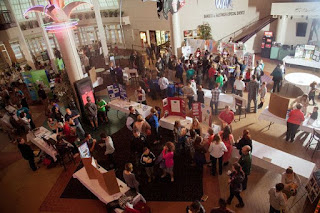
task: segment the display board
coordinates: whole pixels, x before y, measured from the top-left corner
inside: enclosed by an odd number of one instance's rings
[[[202,112],[201,103],[197,102],[193,102],[195,103],[192,103],[192,116],[193,118],[197,118],[199,122],[202,122]]]
[[[173,97],[169,97],[164,99],[163,100],[163,108],[165,117],[172,115],[175,116],[180,116],[184,118],[186,118],[186,113],[185,109],[186,107],[185,102],[183,98]]]
[[[125,86],[120,84],[112,84],[114,85],[107,86],[107,88],[110,100],[119,99],[127,100],[125,99],[127,99],[127,95]]]
[[[50,91],[50,86],[47,75],[44,69],[40,70],[35,70],[23,72],[21,72],[23,79],[23,80],[27,87],[31,98],[34,101],[38,100],[38,95],[37,93],[38,89],[38,85],[41,84],[44,88],[45,91]]]
[[[305,187],[307,192],[308,197],[311,203],[313,203],[318,197],[320,193],[320,170],[313,172],[313,174],[309,180]]]
[[[212,122],[212,117],[211,110],[210,106],[204,105],[206,104],[201,104],[201,122],[207,125],[211,126]]]
[[[248,52],[244,54],[244,59],[247,65],[247,68],[254,69],[255,67],[255,55],[254,53],[250,53]]]
[[[279,96],[273,93],[272,93],[270,97],[269,108],[269,112],[279,117],[286,119],[286,117],[288,109],[290,99]]]

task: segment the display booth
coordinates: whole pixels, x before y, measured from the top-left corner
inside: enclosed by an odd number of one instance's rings
[[[120,84],[112,84],[114,85],[107,86],[107,89],[109,97],[111,101],[117,99],[121,99],[125,100],[127,99],[127,95],[125,86]]]
[[[185,118],[186,118],[186,112],[185,108],[186,108],[184,99],[183,98],[173,97],[169,97],[164,99],[163,100],[163,107],[164,115],[165,117],[172,116],[179,116]]]
[[[87,103],[87,97],[90,97],[92,103],[96,103],[95,102],[94,92],[91,80],[89,77],[87,77],[75,82],[74,85],[76,91],[77,97],[79,101],[80,106],[80,110],[81,110],[83,114],[85,112],[84,108]]]

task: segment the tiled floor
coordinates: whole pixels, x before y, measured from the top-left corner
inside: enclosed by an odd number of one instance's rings
[[[19,159],[0,171],[0,187],[1,191],[0,208],[0,212],[39,212],[41,205],[54,185],[59,186],[59,177],[72,173],[71,165],[67,173],[60,166],[49,170],[42,168],[37,172],[33,172],[29,169],[28,164],[25,160]],[[311,151],[306,151],[304,148],[307,138],[303,137],[300,140],[300,132],[295,143],[285,142],[284,137],[286,127],[275,124],[268,130],[264,129],[269,123],[264,121],[258,121],[259,110],[257,114],[248,114],[247,118],[233,124],[234,137],[238,138],[244,128],[248,128],[251,132],[253,139],[286,152],[316,163],[320,165],[319,155],[317,153],[311,160]],[[280,181],[280,175],[255,166],[253,166],[252,173],[249,177],[248,189],[242,193],[246,206],[242,210],[235,209],[236,200],[234,200],[231,206],[236,212],[251,213],[263,213],[268,212],[268,189]],[[210,176],[208,166],[204,170],[203,185],[204,193],[208,195],[208,199],[204,204],[207,211],[216,206],[219,197],[227,198],[229,194],[226,172],[231,166],[227,166],[224,170],[224,175],[217,177]],[[63,204],[70,207],[67,212],[88,212],[90,209],[96,212],[103,211],[100,201],[64,199]],[[190,203],[184,202],[147,202],[152,209],[152,213],[177,212],[185,212],[185,206]],[[6,136],[0,133],[0,153],[17,152],[17,148],[15,144],[10,144]],[[291,210],[292,213],[313,212],[304,206],[307,197],[304,196]],[[33,116],[38,127],[45,119],[38,107],[32,107]],[[60,202],[53,202],[45,204],[53,207],[49,212],[57,211],[66,212],[65,208],[60,210],[59,209]],[[312,73],[320,76],[320,74],[301,68],[297,68],[287,67],[287,73],[300,71]],[[269,60],[265,60],[266,68],[267,73],[272,71],[277,62]],[[290,207],[295,202],[304,194],[302,189],[297,196],[288,202]],[[159,101],[148,100],[148,104],[154,106],[161,105]],[[133,94],[133,88],[129,87],[128,92],[129,96]],[[294,90],[289,92],[295,93]]]

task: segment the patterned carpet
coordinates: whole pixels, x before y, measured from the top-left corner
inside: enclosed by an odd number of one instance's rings
[[[155,173],[157,178],[151,183],[147,183],[147,177],[143,168],[139,164],[135,164],[134,156],[131,155],[129,147],[130,140],[128,136],[132,133],[125,127],[113,135],[112,136],[116,150],[115,157],[118,169],[116,173],[118,178],[122,179],[122,173],[125,163],[130,162],[134,163],[134,171],[140,184],[140,193],[149,201],[192,201],[196,199],[200,199],[203,194],[202,187],[202,170],[199,170],[194,167],[190,166],[190,159],[186,157],[187,153],[180,153],[175,155],[175,166],[174,170],[175,174],[175,182],[171,183],[168,177],[160,180],[161,170],[155,165]],[[63,198],[86,199],[98,199],[89,191],[76,179],[71,179],[60,197]],[[156,156],[160,154],[164,143],[172,138],[171,131],[161,129],[162,143],[155,145],[149,145]],[[103,154],[103,150],[97,150],[94,155],[100,165],[106,168],[108,164]],[[79,165],[78,170],[83,166]]]

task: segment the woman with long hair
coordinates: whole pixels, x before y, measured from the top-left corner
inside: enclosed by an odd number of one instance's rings
[[[243,130],[242,138],[241,136],[238,141],[235,144],[236,147],[239,151],[240,156],[242,153],[242,147],[246,146],[246,145],[250,146],[251,150],[252,153],[252,141],[250,133],[248,129],[244,129],[246,130]]]
[[[228,125],[224,127],[223,131],[220,131],[219,134],[221,138],[227,149],[227,153],[226,151],[223,156],[223,161],[224,165],[228,165],[230,159],[232,155],[234,140],[234,138],[232,134],[231,133],[230,127]]]
[[[165,163],[165,168],[163,170],[163,175],[160,177],[162,178],[166,177],[167,173],[169,173],[171,177],[171,182],[174,182],[174,172],[173,174],[174,161],[173,156],[174,158],[175,145],[171,142],[167,142],[164,147],[162,153],[162,158],[164,159]]]
[[[199,120],[195,117],[194,119],[193,117],[191,129],[195,131],[200,137],[201,135],[201,128]]]
[[[193,158],[193,159],[197,167],[202,168],[203,164],[207,163],[206,162],[206,158],[205,156],[206,150],[202,143],[202,137],[198,136],[197,135],[193,144],[194,153]]]
[[[215,134],[213,139],[208,150],[210,154],[210,158],[212,163],[212,171],[211,173],[214,177],[216,173],[216,165],[217,159],[219,162],[219,175],[222,175],[222,165],[223,157],[224,153],[228,151],[228,150],[223,142],[222,142],[220,137],[219,134]]]
[[[237,208],[241,208],[244,207],[244,203],[242,197],[241,199],[240,193],[242,190],[242,183],[244,179],[245,176],[239,163],[234,163],[232,166],[232,171],[230,175],[229,174],[230,178],[228,181],[228,182],[230,186],[230,195],[226,203],[230,205],[235,195],[239,202],[240,203],[236,205]]]

